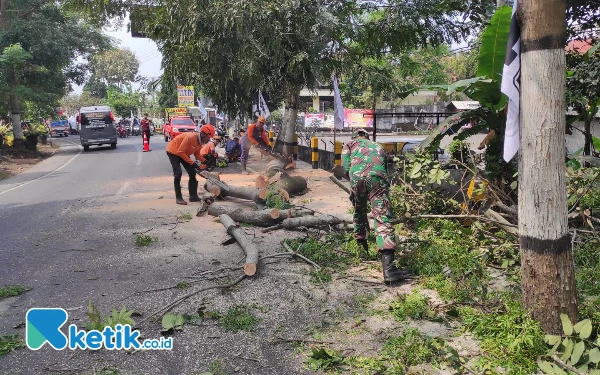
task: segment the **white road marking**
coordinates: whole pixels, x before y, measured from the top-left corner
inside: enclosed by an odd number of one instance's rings
[[[83,150],[84,149],[80,147],[79,153],[78,153],[65,163],[57,168],[49,172],[44,175],[29,181],[21,184],[14,187],[1,192],[0,191],[0,195],[7,193],[16,189],[22,187],[51,175],[56,172],[57,172],[65,167],[71,163],[76,157],[80,155]]]
[[[123,195],[123,194],[128,187],[130,183],[131,182],[125,182],[121,188],[117,191],[116,196],[120,196]]]

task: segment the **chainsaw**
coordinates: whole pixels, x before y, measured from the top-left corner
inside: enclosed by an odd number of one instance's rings
[[[225,183],[214,177],[209,173],[206,171],[200,171],[196,170],[197,174],[202,177],[209,181],[214,185],[220,188],[222,192],[229,192],[229,186]]]

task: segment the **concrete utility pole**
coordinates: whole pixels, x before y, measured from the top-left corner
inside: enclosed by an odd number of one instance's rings
[[[521,22],[521,137],[520,145],[518,206],[523,298],[524,306],[540,324],[546,333],[561,334],[560,313],[567,313],[573,322],[578,320],[577,298],[572,250],[568,231],[564,139],[566,123],[565,82],[566,63],[564,47],[566,34],[565,25],[565,0],[518,0],[518,15]]]

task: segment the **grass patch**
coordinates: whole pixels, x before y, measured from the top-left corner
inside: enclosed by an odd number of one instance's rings
[[[226,314],[219,316],[219,324],[224,330],[232,332],[247,331],[253,331],[254,327],[259,320],[250,312],[250,307],[245,305],[234,305],[228,310]]]
[[[227,373],[223,370],[223,366],[221,362],[217,360],[216,360],[210,363],[207,373],[206,372],[202,374],[219,375],[227,375]]]
[[[476,300],[480,301],[485,299],[487,291],[488,276],[481,252],[477,251],[478,239],[463,228],[460,224],[446,220],[438,220],[430,221],[422,220],[418,224],[411,236],[415,243],[415,247],[405,256],[400,259],[400,263],[414,274],[425,276],[425,279],[433,278],[433,284],[441,288],[435,288],[445,301],[451,301],[466,302]]]
[[[32,289],[21,285],[7,285],[1,288],[0,289],[0,298],[4,298],[18,296]]]
[[[183,281],[179,281],[176,285],[176,288],[179,289],[185,289],[189,287],[189,285],[185,280],[181,280]]]
[[[538,322],[531,319],[518,301],[509,298],[503,306],[488,314],[482,312],[471,307],[463,307],[458,310],[467,330],[471,332],[480,340],[483,354],[479,361],[480,370],[493,370],[498,367],[504,368],[507,375],[522,375],[531,374],[537,371],[536,357],[545,353],[547,348],[544,342],[544,335]]]
[[[309,274],[310,276],[310,282],[317,285],[327,283],[331,281],[332,277],[331,272],[327,269],[322,269],[320,270],[311,270]]]
[[[179,222],[188,221],[192,220],[192,214],[189,212],[180,212],[177,217],[177,221]]]
[[[392,336],[387,339],[378,355],[374,357],[358,356],[352,356],[347,358],[345,362],[351,369],[350,373],[357,374],[379,374],[402,375],[406,374],[409,367],[425,363],[430,363],[436,365],[447,356],[444,342],[421,334],[416,328],[407,329],[399,336]]]
[[[408,319],[418,319],[426,317],[433,317],[434,313],[429,307],[429,297],[426,296],[420,293],[415,289],[412,293],[400,295],[398,299],[393,301],[389,306],[389,310],[395,318],[401,321]]]
[[[25,347],[25,342],[20,339],[18,335],[12,335],[10,336],[0,336],[0,356],[1,356],[17,349]]]
[[[158,239],[159,238],[149,236],[147,235],[140,234],[136,234],[135,241],[135,246],[138,247],[143,247],[148,246],[157,241]]]

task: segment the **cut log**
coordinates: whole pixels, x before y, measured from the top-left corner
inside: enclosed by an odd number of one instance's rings
[[[351,191],[349,187],[348,187],[336,178],[335,176],[331,175],[329,177],[332,182],[333,182],[346,192],[351,195]]]
[[[228,245],[232,244],[236,242],[235,238],[228,234],[221,240],[221,245],[225,246]]]
[[[254,201],[258,205],[264,205],[264,200],[260,196],[260,190],[255,188],[249,187],[240,187],[232,185],[223,182],[219,183],[226,188],[219,187],[211,181],[207,180],[204,188],[213,194],[222,198],[229,197],[233,197],[246,200]]]
[[[288,209],[284,210],[274,209],[269,209],[254,211],[232,206],[221,204],[212,204],[208,210],[208,214],[215,217],[225,214],[227,215],[237,222],[241,222],[262,227],[271,226],[281,222],[286,219],[305,216],[314,214],[312,211],[304,209]]]
[[[287,218],[280,223],[271,227],[262,230],[263,233],[267,233],[279,229],[294,229],[302,227],[327,227],[342,224],[353,224],[353,215],[349,214],[342,214],[340,215],[330,215],[308,216]]]
[[[286,173],[282,174],[279,180],[269,185],[276,190],[284,190],[288,193],[293,196],[301,193],[307,189],[307,183],[306,179],[300,176],[291,176]]]
[[[260,189],[267,188],[269,185],[269,178],[266,176],[260,175],[256,178],[255,182],[255,186]]]
[[[199,217],[203,216],[206,212],[207,211],[209,206],[215,201],[215,197],[213,194],[206,192],[207,193],[203,193],[200,197],[201,199],[199,208],[198,208],[196,216]]]
[[[234,237],[240,246],[244,251],[246,255],[246,260],[243,268],[244,272],[247,276],[253,276],[256,272],[258,260],[258,249],[255,243],[248,238],[243,230],[237,227],[236,223],[227,215],[224,214],[219,216],[220,221],[226,229],[228,234]]]
[[[263,175],[269,179],[279,172],[283,172],[287,174],[284,170],[286,165],[285,164],[285,163],[280,160],[275,159],[268,163],[267,168],[264,174]]]

